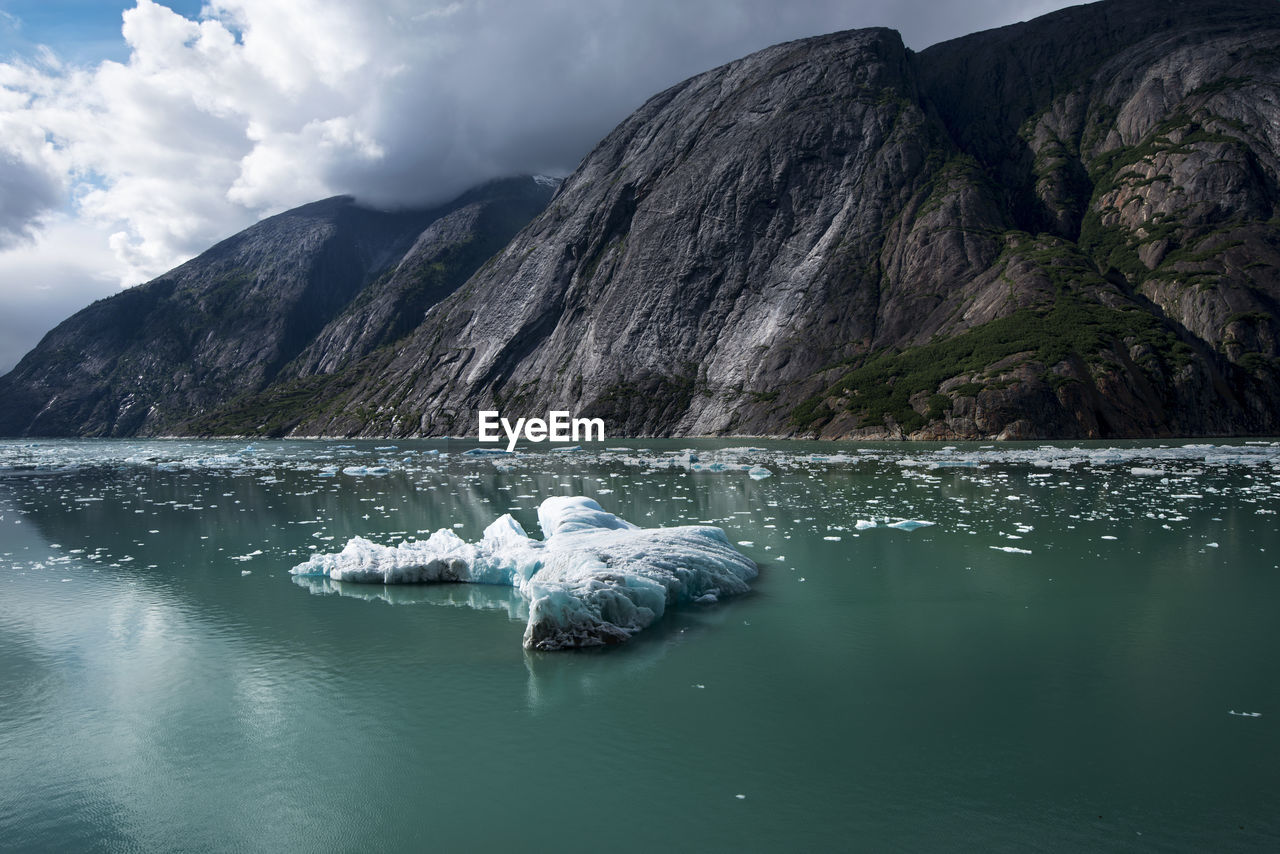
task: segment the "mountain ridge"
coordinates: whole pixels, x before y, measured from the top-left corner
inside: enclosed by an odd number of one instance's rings
[[[276,380],[171,425],[180,432],[395,436],[473,434],[479,408],[539,415],[551,407],[605,419],[614,435],[757,435],[874,438],[1087,438],[1275,433],[1280,426],[1280,275],[1280,3],[1106,0],[911,52],[892,29],[855,30],[779,44],[686,80],[654,96],[610,133],[563,183],[548,207],[396,339],[395,347],[330,347],[331,356],[296,357]]]
[[[324,341],[339,339],[346,356],[328,369],[389,343],[404,333],[397,315],[424,310],[458,285],[544,205],[551,189],[528,178],[493,182],[436,208],[388,212],[362,207],[350,196],[334,196],[264,219],[156,279],[90,305],[56,327],[0,381],[0,396],[15,402],[0,413],[0,435],[157,435],[181,431],[183,422],[220,408],[240,395],[298,375],[324,373]],[[429,266],[428,286],[399,287],[391,270],[407,263]],[[424,246],[424,233],[453,228]]]

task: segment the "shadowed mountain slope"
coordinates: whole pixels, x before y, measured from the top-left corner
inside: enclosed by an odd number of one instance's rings
[[[387,213],[364,208],[345,196],[306,205],[259,222],[155,280],[90,305],[54,329],[0,383],[0,396],[13,403],[0,412],[0,433],[11,435],[155,435],[178,431],[180,423],[286,378],[325,374],[403,336],[417,325],[426,309],[449,294],[544,206],[554,186],[525,177],[485,185],[438,209]]]

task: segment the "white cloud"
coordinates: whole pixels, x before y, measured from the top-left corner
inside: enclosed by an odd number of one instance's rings
[[[66,65],[47,49],[30,62],[0,63],[0,270],[20,257],[27,276],[64,289],[68,269],[56,255],[47,257],[48,275],[41,273],[33,250],[60,251],[69,221],[100,242],[84,255],[123,285],[150,279],[262,216],[333,194],[350,193],[382,207],[442,201],[488,178],[526,172],[566,173],[618,121],[652,94],[680,79],[778,41],[858,26],[898,25],[914,48],[964,31],[1032,16],[1066,2],[982,0],[960,5],[923,0],[867,0],[860,5],[834,0],[781,4],[766,0],[537,0],[366,0],[209,0],[198,20],[190,20],[151,0],[140,0],[122,16],[129,60],[82,67]],[[9,278],[0,278],[0,313],[27,296]],[[49,222],[58,230],[32,244]]]
[[[8,371],[52,327],[92,301],[118,292],[122,268],[110,250],[105,232],[63,216],[49,217],[33,239],[0,254],[0,282],[3,288],[3,299],[0,303],[0,372]]]

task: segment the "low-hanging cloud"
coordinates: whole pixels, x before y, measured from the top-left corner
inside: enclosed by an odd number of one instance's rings
[[[10,153],[0,151],[0,250],[10,248],[33,238],[39,219],[60,205],[64,191],[58,177]]]
[[[779,41],[853,27],[896,26],[911,47],[1043,13],[1066,2],[979,0],[962,5],[932,0],[831,0],[778,4],[770,0],[457,0],[427,3],[410,0],[212,0],[193,21],[151,0],[138,0],[121,22],[130,59],[84,67],[65,66],[51,49],[30,60],[0,63],[0,270],[5,250],[31,243],[54,212],[71,218],[113,254],[112,274],[124,285],[149,279],[263,216],[332,194],[347,193],[378,207],[416,206],[443,201],[486,179],[520,173],[566,174],[614,125],[651,95],[693,74]],[[0,308],[19,297],[8,282],[0,282]],[[61,281],[63,272],[37,284],[46,289]],[[40,278],[40,270],[24,261],[25,275]]]

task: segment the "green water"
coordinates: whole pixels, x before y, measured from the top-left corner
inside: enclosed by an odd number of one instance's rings
[[[618,850],[1042,850],[1275,851],[1280,844],[1280,619],[1279,446],[872,446],[765,443],[758,451],[716,454],[732,442],[629,442],[632,452],[534,453],[496,462],[460,456],[458,443],[192,442],[0,443],[0,847],[11,850]],[[314,551],[337,551],[355,534],[388,544],[448,526],[470,540],[508,509],[532,532],[539,499],[581,493],[640,526],[716,523],[761,567],[751,594],[713,606],[680,608],[621,648],[535,655],[520,648],[526,612],[515,591],[471,586],[379,587],[296,582],[287,570]],[[857,519],[934,521],[919,530],[855,529]],[[755,481],[735,466],[762,463],[773,476]],[[342,468],[378,465],[386,472],[344,474]]]

